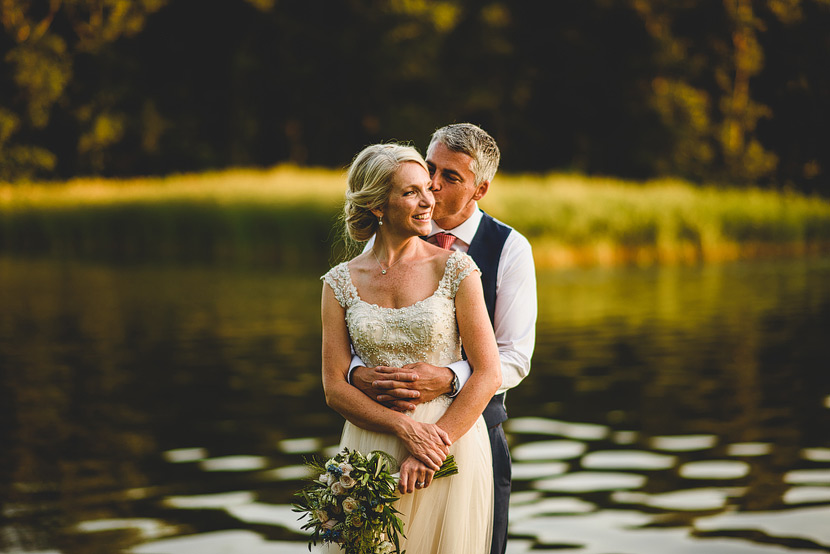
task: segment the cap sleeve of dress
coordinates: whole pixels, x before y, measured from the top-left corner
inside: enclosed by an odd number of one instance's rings
[[[338,302],[343,308],[350,308],[358,299],[357,291],[352,282],[348,269],[347,262],[343,262],[330,270],[320,278],[331,287]]]
[[[458,251],[454,251],[448,259],[445,275],[448,288],[448,296],[454,298],[462,281],[473,272],[481,272],[477,265],[470,256],[465,253]]]

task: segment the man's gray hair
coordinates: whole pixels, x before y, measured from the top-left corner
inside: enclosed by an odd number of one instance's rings
[[[459,123],[445,126],[436,130],[433,134],[427,151],[432,151],[433,145],[439,142],[452,151],[464,153],[472,158],[470,170],[475,174],[475,184],[478,185],[484,181],[492,181],[497,171],[500,159],[500,152],[495,140],[486,132],[478,126],[468,123]]]

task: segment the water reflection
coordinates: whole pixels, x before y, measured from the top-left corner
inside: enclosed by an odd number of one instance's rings
[[[319,380],[319,282],[316,277],[237,269],[90,265],[0,258],[0,439],[5,448],[0,463],[0,552],[261,553],[306,552],[305,541],[289,505],[305,474],[304,456],[329,452],[337,440],[342,420],[325,406]],[[533,370],[527,381],[510,395],[508,432],[515,463],[510,553],[549,550],[584,553],[769,552],[830,551],[830,379],[825,368],[830,348],[830,260],[767,262],[686,268],[575,270],[540,274],[540,323]]]

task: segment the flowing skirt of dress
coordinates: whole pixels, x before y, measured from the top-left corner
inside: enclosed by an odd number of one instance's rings
[[[410,554],[487,554],[490,548],[492,528],[493,492],[492,454],[485,422],[480,416],[476,424],[450,447],[450,452],[455,458],[459,470],[458,474],[434,480],[427,488],[403,495],[396,501],[395,506],[401,513],[406,538],[401,537],[401,549]],[[408,455],[403,443],[392,435],[366,431],[346,421],[339,446],[358,450],[365,454],[374,450],[384,450],[400,462]],[[419,422],[436,423],[451,404],[450,398],[444,396],[420,405],[409,415]]]

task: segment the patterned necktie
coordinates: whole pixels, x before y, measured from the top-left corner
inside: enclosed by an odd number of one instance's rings
[[[434,235],[436,242],[441,248],[449,250],[457,237],[449,233],[439,232]]]

